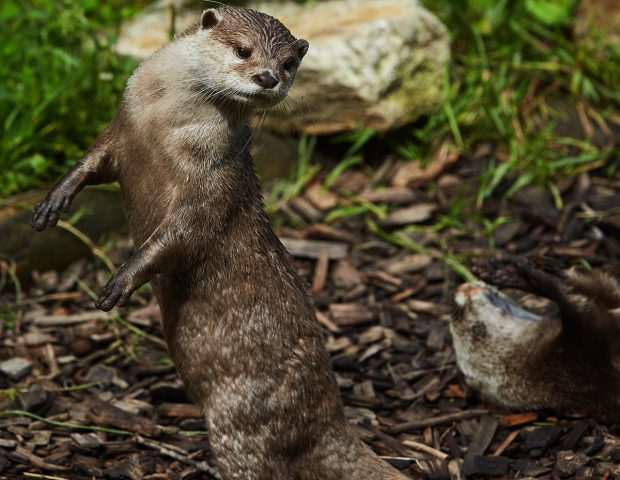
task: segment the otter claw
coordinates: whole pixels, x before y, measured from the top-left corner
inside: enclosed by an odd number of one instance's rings
[[[58,224],[59,217],[61,212],[66,212],[70,205],[72,196],[65,193],[59,192],[50,192],[50,194],[43,200],[36,205],[31,224],[33,229],[37,231],[42,231],[48,226],[52,227]]]
[[[95,307],[104,311],[109,311],[116,305],[121,307],[126,305],[133,291],[128,282],[117,273],[111,277],[107,284],[103,288],[99,297],[95,304]]]

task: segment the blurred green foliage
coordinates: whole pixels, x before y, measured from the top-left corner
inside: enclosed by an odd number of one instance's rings
[[[443,142],[452,142],[463,156],[474,156],[482,141],[492,145],[494,151],[485,157],[476,202],[478,206],[501,184],[510,183],[508,194],[529,183],[541,184],[553,191],[558,178],[601,165],[619,156],[614,145],[595,145],[590,138],[578,139],[561,136],[553,127],[564,115],[557,103],[577,107],[596,123],[617,122],[620,99],[620,48],[605,42],[605,33],[593,31],[589,42],[577,42],[572,34],[577,0],[425,0],[426,6],[440,17],[451,33],[453,58],[445,83],[446,103],[442,110],[399,131],[384,136],[399,155],[428,162]],[[5,40],[0,47],[0,120],[3,126],[0,141],[0,197],[15,193],[43,180],[55,178],[74,162],[113,115],[134,62],[114,55],[113,48],[121,20],[137,11],[148,0],[116,0],[108,3],[91,0],[4,0],[0,5],[0,24]],[[361,130],[341,137],[352,146],[332,175],[363,162],[365,144],[378,135],[375,131]]]
[[[0,196],[6,196],[58,174],[77,159],[114,114],[126,80],[134,65],[131,61],[119,58],[112,49],[121,19],[133,13],[141,3],[135,0],[119,0],[107,2],[92,0],[3,0],[0,4],[0,24],[3,40],[0,44],[0,107],[1,136],[0,141]]]
[[[480,180],[480,188],[476,202],[479,206],[503,180],[510,179],[509,194],[530,183],[542,185],[557,193],[554,185],[558,179],[581,170],[605,166],[616,168],[607,161],[618,158],[618,149],[613,145],[595,145],[590,135],[580,139],[559,134],[554,126],[566,117],[564,106],[580,110],[594,124],[604,125],[619,122],[617,108],[620,104],[620,46],[608,42],[604,31],[593,29],[587,40],[578,41],[573,33],[577,0],[428,0],[424,4],[440,17],[449,29],[452,39],[452,62],[445,86],[447,102],[442,110],[391,139],[395,150],[407,158],[429,161],[437,150],[439,142],[451,141],[464,156],[473,156],[480,142],[489,142],[493,148],[493,154],[488,156]]]

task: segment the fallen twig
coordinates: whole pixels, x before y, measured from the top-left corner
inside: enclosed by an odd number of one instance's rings
[[[416,441],[410,440],[403,440],[401,443],[406,446],[415,450],[430,454],[442,461],[445,461],[449,456],[449,455],[425,444]]]
[[[481,416],[487,414],[489,410],[481,409],[476,410],[472,410],[443,415],[431,418],[407,422],[394,426],[389,430],[391,434],[395,434],[418,429],[435,426],[460,420]]]

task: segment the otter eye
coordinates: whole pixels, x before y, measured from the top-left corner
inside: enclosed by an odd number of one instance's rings
[[[296,60],[293,58],[289,58],[291,59],[286,60],[283,65],[283,68],[288,71],[292,70],[296,65]]]
[[[235,49],[235,53],[238,57],[242,59],[246,59],[250,57],[252,52],[249,48],[246,48],[241,46],[237,46]]]

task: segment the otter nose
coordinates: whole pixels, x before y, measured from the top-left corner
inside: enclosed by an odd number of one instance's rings
[[[267,89],[272,89],[279,84],[279,80],[273,76],[270,72],[265,71],[252,77],[255,82],[260,86]]]

